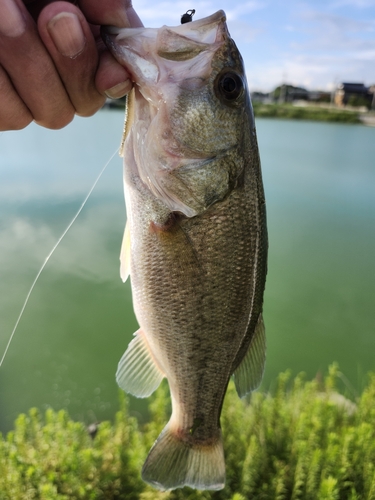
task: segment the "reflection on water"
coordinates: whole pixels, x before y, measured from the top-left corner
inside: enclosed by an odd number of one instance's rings
[[[364,374],[373,367],[375,313],[373,305],[375,293],[375,239],[374,224],[375,208],[374,185],[375,129],[318,123],[259,120],[257,125],[267,199],[270,240],[269,274],[266,291],[265,316],[268,339],[268,357],[263,387],[268,388],[278,372],[290,367],[294,373],[304,370],[311,377],[335,360],[357,391],[364,381]],[[89,423],[111,417],[117,408],[117,389],[114,378],[117,363],[137,326],[132,310],[130,287],[120,281],[118,258],[124,223],[121,160],[117,157],[108,168],[84,210],[49,262],[33,293],[0,373],[0,430],[8,430],[18,413],[32,406],[60,408],[66,407],[73,416]],[[0,145],[0,352],[4,349],[28,289],[44,259],[73,216],[97,174],[119,144],[122,127],[122,113],[104,111],[89,119],[77,119],[66,129],[54,133],[31,125],[25,131],[2,134]],[[133,407],[141,412],[145,405],[134,400]]]
[[[56,408],[67,407],[72,414],[88,423],[110,417],[117,406],[118,390],[113,377],[117,363],[136,325],[132,310],[129,284],[123,285],[119,278],[119,252],[125,219],[122,185],[122,160],[117,156],[107,169],[83,211],[54,254],[37,283],[0,373],[0,428],[8,429],[18,413],[34,405],[43,408],[50,406]],[[90,120],[79,119],[66,129],[55,133],[33,126],[19,133],[10,133],[0,146],[0,276],[1,297],[0,306],[0,350],[3,350],[28,290],[43,261],[77,210],[102,167],[119,145],[123,119],[122,113],[103,112]]]

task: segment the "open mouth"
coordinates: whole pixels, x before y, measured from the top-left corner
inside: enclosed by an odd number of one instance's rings
[[[210,16],[175,27],[164,26],[159,29],[149,28],[120,28],[108,26],[102,26],[101,31],[102,37],[108,48],[114,56],[131,74],[134,82],[140,84],[145,81],[155,84],[165,71],[171,71],[171,67],[168,63],[189,61],[196,58],[200,54],[207,51],[214,51],[224,40],[227,30],[225,22],[225,14],[222,10]]]

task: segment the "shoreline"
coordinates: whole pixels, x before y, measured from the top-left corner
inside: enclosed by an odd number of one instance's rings
[[[301,120],[308,120],[335,123],[361,124],[375,127],[375,112],[356,108],[340,108],[329,105],[313,105],[309,104],[304,101],[299,101],[295,104],[290,103],[282,104],[274,103],[266,104],[255,101],[253,104],[253,109],[255,118],[275,118]],[[109,98],[102,109],[124,110],[125,104],[125,97],[117,100],[111,100]]]
[[[282,104],[263,104],[255,102],[253,105],[254,114],[255,118],[259,117],[272,118],[277,118],[301,120],[310,120],[323,122],[340,123],[360,124],[364,122],[360,119],[364,113],[357,110],[349,109],[343,109],[332,107],[304,105]]]

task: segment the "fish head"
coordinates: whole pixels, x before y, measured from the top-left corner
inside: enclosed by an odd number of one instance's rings
[[[164,26],[158,29],[148,28],[103,28],[102,33],[103,39],[116,59],[128,70],[134,82],[133,102],[130,122],[127,127],[128,161],[134,163],[140,177],[156,197],[160,199],[173,211],[181,212],[189,217],[197,215],[214,203],[221,200],[236,183],[243,169],[243,128],[244,119],[252,118],[251,106],[242,58],[228,31],[224,11],[219,11],[209,17],[174,27]]]

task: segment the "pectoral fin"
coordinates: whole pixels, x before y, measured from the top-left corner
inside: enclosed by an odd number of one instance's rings
[[[140,398],[149,397],[157,388],[164,377],[164,373],[159,368],[156,364],[151,352],[144,334],[141,329],[135,333],[135,337],[130,343],[119,363],[116,375],[116,380],[121,389],[128,393]]]
[[[120,255],[120,275],[123,282],[126,281],[130,273],[130,253],[131,255],[130,248],[130,235],[129,224],[127,221],[125,228],[122,244]]]
[[[266,346],[265,329],[262,316],[260,313],[254,334],[246,354],[242,361],[234,373],[234,380],[237,392],[241,398],[258,387],[261,382],[264,370]]]

